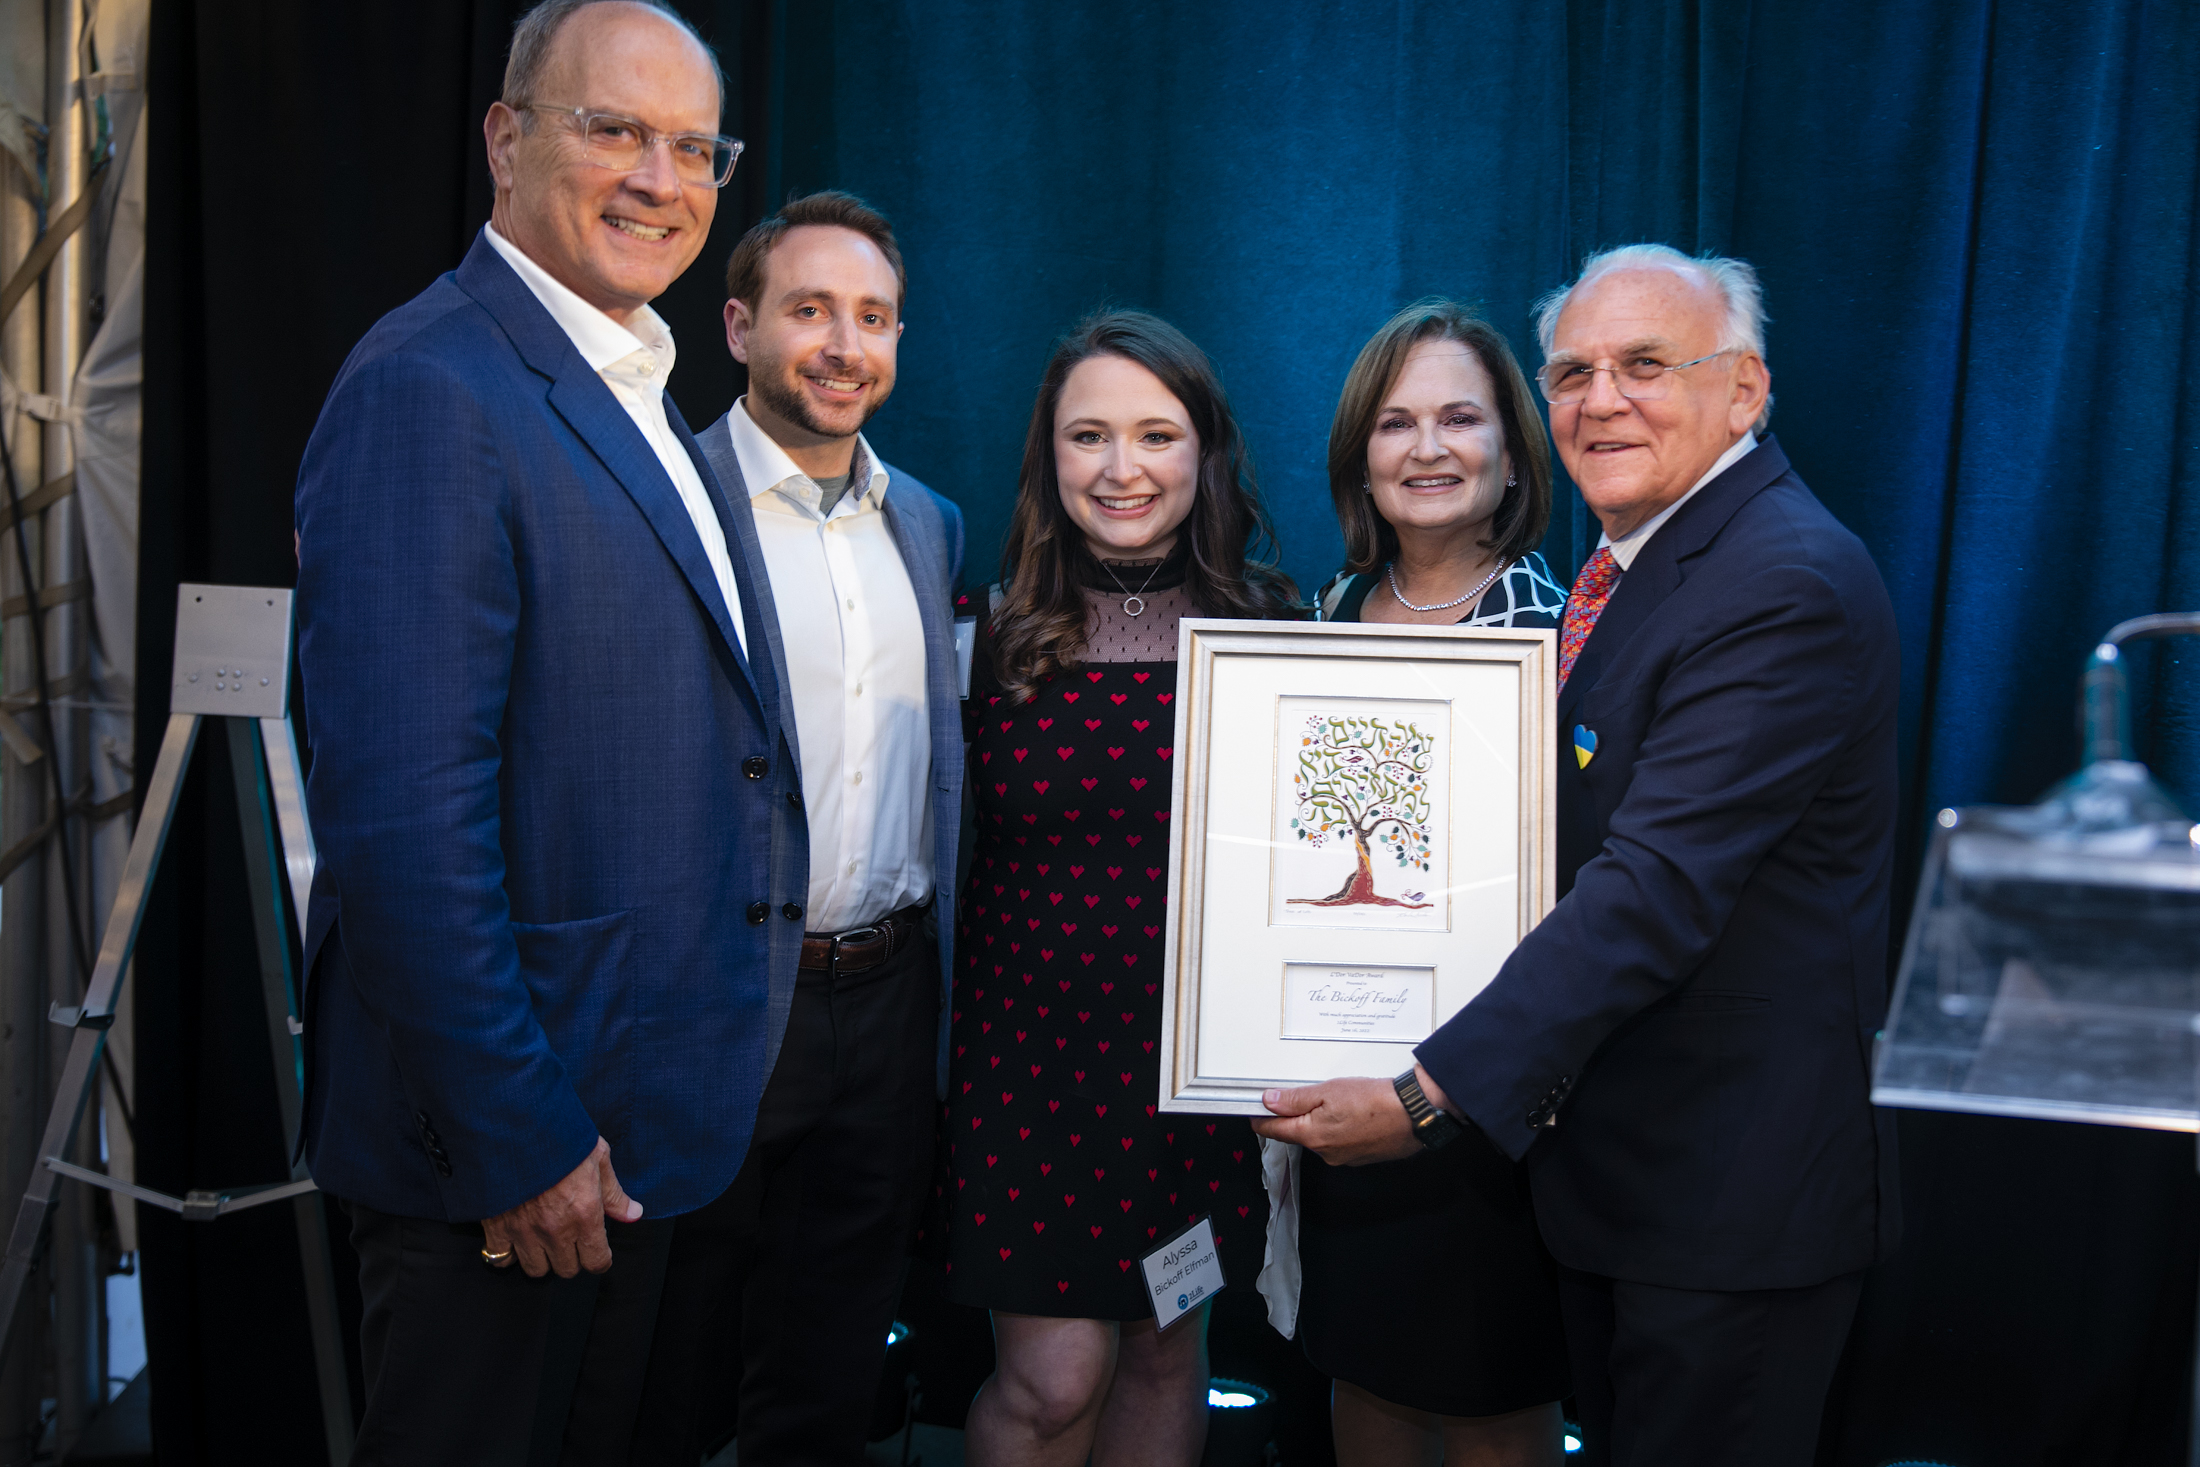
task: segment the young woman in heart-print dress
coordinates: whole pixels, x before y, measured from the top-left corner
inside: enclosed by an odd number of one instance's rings
[[[1293,617],[1297,593],[1271,564],[1247,559],[1249,541],[1272,542],[1229,407],[1206,356],[1176,329],[1145,313],[1111,311],[1086,320],[1056,347],[1034,407],[998,594],[975,597],[980,627],[966,712],[977,837],[956,959],[949,1111],[949,1296],[992,1311],[998,1367],[969,1410],[965,1451],[973,1465],[1199,1460],[1207,1423],[1206,1309],[1158,1333],[1138,1261],[1196,1217],[1210,1217],[1229,1285],[1250,1289],[1262,1265],[1267,1213],[1258,1145],[1245,1119],[1159,1113],[1159,1045],[1177,623],[1184,616]]]

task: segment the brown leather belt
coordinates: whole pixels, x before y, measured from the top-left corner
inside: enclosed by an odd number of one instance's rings
[[[924,918],[930,903],[915,904],[895,912],[877,922],[834,934],[804,933],[799,966],[804,971],[850,974],[880,965],[907,948],[912,941],[921,937]]]

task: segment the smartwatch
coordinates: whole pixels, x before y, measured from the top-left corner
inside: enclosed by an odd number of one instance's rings
[[[1419,1084],[1414,1069],[1409,1069],[1393,1079],[1393,1085],[1406,1111],[1415,1138],[1425,1147],[1432,1149],[1444,1146],[1464,1133],[1462,1124],[1431,1104]]]

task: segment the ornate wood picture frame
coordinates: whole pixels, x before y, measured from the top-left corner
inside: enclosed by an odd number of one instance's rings
[[[1409,1066],[1411,1047],[1477,994],[1555,900],[1554,804],[1557,638],[1553,631],[1185,619],[1181,624],[1166,928],[1160,1108],[1167,1111],[1259,1115],[1261,1090],[1353,1075],[1391,1075]]]

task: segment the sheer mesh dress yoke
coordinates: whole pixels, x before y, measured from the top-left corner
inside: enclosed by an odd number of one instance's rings
[[[1142,599],[1146,604],[1135,618],[1124,613],[1127,598],[1110,587],[1105,590],[1086,589],[1085,594],[1089,608],[1084,659],[1087,663],[1175,662],[1177,654],[1179,620],[1199,615],[1180,582],[1165,589],[1150,588]],[[1125,565],[1122,578],[1134,589],[1143,577],[1142,569],[1134,565]]]

